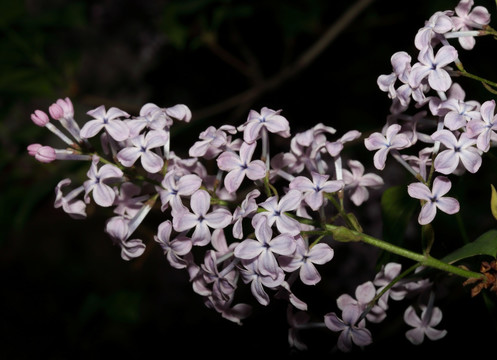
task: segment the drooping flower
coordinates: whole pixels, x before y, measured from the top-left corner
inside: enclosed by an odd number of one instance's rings
[[[280,267],[275,268],[276,272],[276,276],[269,275],[265,275],[259,270],[258,261],[254,260],[242,260],[243,267],[239,265],[239,269],[242,280],[245,284],[250,283],[251,292],[252,294],[260,304],[265,306],[269,304],[270,300],[269,296],[263,287],[275,288],[283,283],[285,276],[283,271]]]
[[[179,211],[182,207],[182,202],[181,197],[185,196],[189,196],[199,189],[202,183],[202,179],[198,175],[194,174],[179,175],[173,170],[168,171],[161,183],[162,187],[158,189],[162,205],[160,210],[164,211],[170,204],[174,211]]]
[[[255,200],[260,194],[260,190],[254,189],[247,194],[245,198],[242,202],[240,206],[237,207],[233,213],[233,218],[234,222],[233,227],[233,236],[238,239],[243,239],[243,231],[242,222],[244,218],[256,212],[258,207]]]
[[[439,176],[434,179],[432,189],[431,191],[425,184],[420,182],[411,184],[408,187],[408,192],[411,197],[425,201],[425,202],[421,209],[418,219],[419,224],[425,225],[433,221],[437,212],[437,208],[448,214],[454,214],[458,212],[460,208],[459,202],[455,198],[443,196],[451,189],[451,182],[447,177]]]
[[[170,220],[166,220],[159,225],[158,230],[156,235],[154,235],[154,240],[159,243],[159,244],[163,250],[170,265],[175,268],[180,269],[186,268],[187,262],[183,257],[191,251],[192,247],[192,242],[188,237],[184,236],[179,236],[174,239],[171,239],[172,227]]]
[[[56,198],[54,203],[54,207],[57,208],[61,207],[70,217],[77,219],[81,219],[86,218],[86,204],[82,200],[75,198],[84,191],[84,186],[81,185],[64,196],[62,192],[62,188],[71,184],[71,180],[67,178],[60,181],[55,188]]]

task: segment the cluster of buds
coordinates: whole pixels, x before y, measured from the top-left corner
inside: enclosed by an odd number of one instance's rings
[[[335,128],[320,123],[301,133],[291,134],[289,121],[278,111],[265,107],[258,111],[251,109],[244,124],[206,128],[185,155],[172,151],[171,127],[177,122],[191,122],[193,113],[183,104],[163,108],[147,102],[136,117],[118,108],[100,106],[86,113],[91,117],[81,128],[75,119],[71,99],[60,99],[49,107],[49,114],[37,109],[32,115],[33,122],[50,130],[68,146],[60,149],[33,143],[27,149],[38,161],[75,160],[88,162],[87,180],[67,191],[73,180],[69,178],[61,180],[56,187],[55,205],[75,219],[85,219],[89,204],[112,209],[114,215],[106,221],[105,231],[119,248],[124,261],[142,256],[150,242],[137,236],[137,231],[152,210],[160,212],[162,220],[156,227],[153,244],[158,245],[172,268],[186,270],[194,292],[204,298],[206,306],[237,324],[249,315],[252,304],[235,302],[237,288],[248,286],[256,302],[266,307],[272,297],[289,302],[290,345],[301,349],[306,347],[298,333],[307,327],[308,316],[302,316],[308,309],[307,300],[294,292],[294,284],[315,285],[321,281],[319,267],[334,259],[333,241],[361,240],[362,228],[344,205],[358,207],[369,199],[370,191],[385,184],[378,174],[371,172],[358,160],[341,158],[346,144],[362,138],[356,129],[337,136]],[[497,139],[497,119],[494,99],[481,103],[466,99],[463,89],[452,81],[450,63],[459,64],[457,49],[448,40],[457,37],[465,50],[474,47],[474,37],[488,32],[489,15],[486,9],[472,6],[472,1],[462,0],[455,10],[435,13],[418,32],[414,43],[419,50],[418,62],[411,66],[411,57],[405,51],[392,55],[393,73],[378,77],[378,86],[392,98],[391,114],[381,132],[373,133],[364,140],[365,148],[375,152],[373,162],[377,170],[383,170],[389,153],[415,176],[416,182],[406,188],[410,196],[421,200],[422,207],[418,220],[421,225],[430,224],[439,210],[452,214],[460,210],[458,200],[446,196],[451,186],[448,176],[478,171],[483,155]],[[422,312],[419,317],[414,306],[407,307],[403,320],[413,328],[405,336],[414,344],[421,344],[425,335],[432,340],[443,338],[447,331],[432,328],[441,321],[442,313],[435,305],[429,279],[406,278],[399,263],[384,264],[374,280],[358,285],[355,298],[345,294],[336,299],[342,316],[333,311],[321,316],[323,326],[339,334],[337,345],[340,350],[350,351],[353,344],[364,346],[372,343],[372,335],[366,327],[367,322],[379,323],[385,319],[390,298],[398,301],[414,294],[428,301],[417,306]],[[290,150],[270,155],[271,137],[287,138]],[[417,109],[428,107],[412,116],[405,113],[413,99]],[[404,153],[422,144],[416,155]],[[63,130],[51,123],[50,118],[61,123]]]

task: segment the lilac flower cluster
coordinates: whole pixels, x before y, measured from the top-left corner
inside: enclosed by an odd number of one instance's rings
[[[466,172],[477,173],[482,163],[482,156],[497,141],[497,115],[495,115],[495,100],[491,99],[481,103],[475,100],[466,99],[465,90],[451,78],[456,70],[450,65],[462,66],[458,57],[458,51],[448,40],[457,38],[463,50],[471,50],[475,45],[475,36],[486,35],[484,28],[490,23],[490,14],[486,8],[474,5],[472,0],[461,0],[454,10],[435,12],[416,34],[414,44],[418,51],[417,60],[413,65],[411,56],[402,50],[391,56],[392,73],[378,76],[378,87],[392,99],[391,112],[381,132],[375,132],[365,140],[365,145],[368,150],[375,151],[374,164],[377,169],[383,170],[389,153],[413,174],[419,182],[409,185],[408,192],[411,197],[422,200],[423,206],[418,218],[419,224],[424,225],[432,222],[438,210],[451,214],[457,213],[460,208],[459,202],[453,198],[445,196],[451,188],[450,175],[460,175]],[[412,115],[406,113],[413,101],[416,113]]]
[[[183,104],[163,108],[151,103],[146,103],[135,117],[118,108],[100,106],[86,113],[91,117],[81,128],[75,118],[71,99],[58,99],[46,112],[37,109],[31,117],[34,123],[51,131],[67,145],[59,149],[39,144],[28,145],[28,153],[44,163],[60,160],[75,160],[88,162],[87,178],[74,187],[70,178],[63,179],[56,186],[55,206],[77,220],[86,218],[88,205],[112,208],[112,216],[106,221],[105,231],[119,249],[124,260],[131,260],[145,253],[148,243],[135,234],[152,210],[159,211],[163,220],[156,227],[154,239],[172,268],[186,270],[194,292],[204,299],[205,305],[237,324],[249,315],[252,304],[235,301],[236,289],[248,286],[255,302],[266,307],[272,296],[289,302],[289,344],[300,349],[306,348],[298,334],[309,325],[307,300],[294,292],[296,283],[312,286],[321,282],[319,267],[331,261],[335,255],[331,240],[334,234],[327,225],[346,226],[358,237],[362,230],[345,209],[345,204],[358,207],[369,199],[370,190],[384,185],[383,179],[375,173],[369,173],[359,160],[342,158],[342,151],[348,143],[361,139],[360,131],[352,130],[338,137],[334,128],[320,123],[301,133],[291,134],[289,121],[278,111],[264,107],[260,111],[250,110],[246,122],[237,127],[232,125],[209,126],[184,155],[172,151],[171,127],[178,122],[191,122],[193,113]],[[438,210],[451,214],[458,212],[460,205],[456,199],[445,196],[452,186],[448,176],[479,171],[483,155],[497,139],[497,118],[494,99],[481,103],[466,99],[461,87],[452,81],[450,65],[459,63],[457,50],[448,40],[456,37],[466,51],[475,47],[474,39],[490,21],[488,10],[474,6],[472,0],[462,0],[454,11],[436,12],[416,34],[417,62],[411,65],[411,55],[400,51],[391,57],[392,73],[378,77],[378,85],[392,99],[391,114],[382,130],[364,138],[365,148],[375,152],[373,159],[376,170],[384,170],[389,154],[403,165],[417,180],[406,188],[410,196],[421,201],[422,208],[418,220],[421,225],[431,224]],[[385,319],[390,300],[399,301],[410,296],[430,293],[431,282],[421,278],[405,278],[398,263],[387,263],[373,279],[357,286],[354,298],[344,293],[335,300],[342,315],[330,312],[321,317],[321,325],[339,334],[337,348],[349,352],[354,344],[362,347],[372,342],[372,334],[366,327],[367,322],[378,323]],[[429,302],[406,308],[403,320],[413,328],[405,336],[414,344],[422,343],[425,335],[432,340],[441,339],[447,331],[435,329],[442,317],[440,309],[434,306],[434,296],[430,295]],[[289,150],[270,156],[271,137],[288,139]],[[419,112],[413,116],[406,113],[413,101]]]

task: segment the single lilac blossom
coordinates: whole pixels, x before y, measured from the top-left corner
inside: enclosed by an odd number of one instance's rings
[[[62,192],[62,188],[71,184],[71,180],[67,178],[60,181],[55,188],[56,198],[54,203],[54,207],[57,208],[61,207],[70,217],[77,219],[81,219],[86,218],[86,204],[82,200],[75,198],[84,191],[84,186],[81,185],[64,196]]]
[[[243,267],[239,267],[240,274],[244,283],[246,284],[250,283],[251,292],[256,299],[260,304],[265,306],[269,304],[270,300],[269,296],[263,287],[275,288],[282,284],[285,276],[283,271],[280,267],[275,269],[277,274],[276,276],[265,275],[260,272],[257,260],[242,260]]]
[[[191,238],[194,245],[207,245],[211,240],[211,233],[209,228],[223,228],[230,224],[232,219],[231,213],[226,209],[220,207],[210,212],[209,213],[211,197],[208,192],[204,190],[198,190],[191,195],[190,204],[193,213],[186,209],[173,216],[173,227],[176,231],[181,232],[194,228]]]
[[[377,150],[373,158],[375,167],[379,170],[383,170],[385,166],[387,155],[393,149],[402,149],[410,146],[411,142],[406,134],[400,133],[402,127],[398,124],[392,124],[386,129],[384,134],[377,132],[374,133],[364,140],[364,144],[369,151]]]
[[[315,285],[322,279],[314,264],[322,265],[330,261],[334,255],[334,251],[328,244],[322,243],[315,244],[310,248],[306,245],[302,237],[300,235],[296,240],[296,246],[295,253],[291,256],[283,256],[279,258],[281,268],[287,272],[291,272],[299,270],[299,276],[302,282],[307,285]]]
[[[497,141],[497,116],[495,113],[496,102],[492,99],[484,102],[480,107],[481,119],[474,119],[469,121],[467,125],[467,132],[470,137],[477,139],[476,142],[478,148],[486,153],[489,150],[491,141]]]
[[[255,200],[260,194],[260,190],[254,189],[247,194],[241,205],[236,208],[233,214],[233,218],[234,222],[232,232],[233,230],[233,236],[238,239],[243,239],[243,228],[242,223],[243,219],[253,214],[258,210],[258,206]]]
[[[290,137],[290,129],[288,120],[280,114],[282,110],[275,111],[263,106],[260,113],[254,110],[250,110],[248,117],[246,122],[238,128],[239,131],[243,131],[243,138],[245,142],[252,143],[258,139],[261,134],[261,130],[264,128],[271,133],[276,133],[283,137]]]
[[[434,55],[434,49],[430,46],[419,53],[418,60],[420,62],[415,63],[412,67],[409,80],[409,84],[414,88],[419,87],[426,77],[431,88],[438,91],[447,91],[450,87],[452,83],[452,78],[444,67],[457,59],[458,55],[457,51],[452,45],[445,45],[439,49],[436,55]]]
[[[111,107],[107,112],[103,105],[100,106],[86,113],[95,119],[89,121],[81,128],[80,135],[83,138],[90,138],[96,135],[100,130],[104,129],[114,140],[119,141],[125,140],[129,137],[130,131],[128,127],[120,118],[125,117],[126,119],[130,115],[124,111],[114,107]]]
[[[290,217],[285,212],[296,210],[299,206],[302,199],[302,195],[300,191],[291,189],[278,201],[277,197],[275,196],[269,198],[258,205],[268,211],[258,213],[254,215],[252,223],[255,226],[260,217],[266,217],[269,226],[275,224],[280,233],[287,233],[293,236],[298,235],[301,229],[300,224],[297,220]]]
[[[360,346],[360,347],[368,345],[372,343],[372,336],[370,331],[365,327],[366,323],[364,318],[357,325],[356,323],[362,312],[357,306],[347,306],[342,312],[342,319],[339,318],[335,312],[328,313],[324,316],[324,320],[326,327],[335,332],[340,332],[340,333],[337,343],[337,348],[344,352],[348,352],[351,351],[354,344]]]
[[[202,184],[202,180],[198,175],[194,174],[179,175],[173,170],[168,171],[161,183],[162,187],[158,189],[162,205],[161,208],[162,211],[166,210],[169,204],[173,209],[173,211],[178,211],[183,208],[181,197],[184,196],[189,196],[199,189]]]
[[[470,120],[475,119],[481,119],[478,103],[471,101],[464,101],[453,98],[451,98],[441,104],[438,110],[440,116],[442,111],[444,115],[444,124],[448,129],[452,130],[456,130],[465,127]]]
[[[356,287],[355,294],[355,298],[354,298],[348,294],[343,294],[338,297],[336,301],[339,309],[343,311],[350,306],[354,306],[358,308],[361,313],[367,310],[366,319],[372,322],[378,323],[382,321],[386,316],[385,310],[378,305],[371,306],[371,303],[377,293],[376,287],[374,285],[372,281],[368,281]]]
[[[348,164],[350,171],[346,169],[342,169],[343,175],[343,180],[345,185],[344,190],[350,194],[350,199],[356,206],[360,206],[361,204],[369,199],[369,192],[368,188],[376,188],[381,186],[384,184],[383,180],[379,175],[372,173],[365,174],[365,169],[362,163],[356,160],[349,160]]]
[[[453,25],[451,18],[450,19],[451,12],[446,12],[438,11],[432,15],[423,28],[419,29],[415,37],[415,45],[418,50],[423,50],[430,46],[431,46],[433,38],[440,35],[440,34],[444,34],[452,30]]]
[[[256,240],[252,239],[246,239],[239,244],[234,250],[234,255],[239,258],[248,260],[257,259],[259,272],[263,275],[271,276],[274,279],[278,277],[278,263],[274,254],[283,255],[290,255],[295,251],[296,245],[294,237],[286,233],[278,235],[273,238],[273,232],[265,217],[261,217],[255,225],[255,232]]]
[[[129,220],[124,218],[120,216],[116,216],[111,218],[107,221],[105,230],[109,235],[112,239],[115,245],[118,245],[121,249],[121,258],[127,261],[131,260],[140,256],[144,253],[146,246],[140,239],[129,239],[132,232],[129,227]]]
[[[126,167],[130,167],[140,158],[143,168],[150,173],[156,173],[160,171],[164,165],[164,161],[162,157],[152,150],[167,143],[169,137],[168,133],[162,130],[151,130],[145,134],[141,134],[129,140],[132,146],[126,147],[119,151],[116,158]]]
[[[474,2],[473,0],[461,0],[455,8],[455,16],[452,16],[451,19],[454,25],[454,30],[463,31],[469,31],[475,28],[480,30],[484,25],[488,25],[490,21],[490,15],[487,9],[482,6],[477,6],[473,8]],[[474,36],[463,36],[458,38],[460,44],[463,49],[472,50],[476,42]]]
[[[334,193],[342,189],[344,185],[343,181],[339,180],[328,180],[329,175],[321,174],[311,171],[312,181],[307,177],[303,176],[296,176],[290,183],[288,188],[300,191],[303,195],[303,199],[311,209],[315,211],[323,206],[324,198],[324,193]]]
[[[98,170],[97,165],[100,161],[98,156],[94,156],[90,169],[87,173],[88,179],[83,183],[85,190],[85,203],[90,203],[89,195],[92,191],[94,201],[99,205],[103,207],[108,207],[113,204],[116,196],[114,189],[107,184],[109,183],[121,180],[123,176],[123,172],[115,166],[110,164],[105,164]]]
[[[467,133],[462,133],[457,140],[454,133],[446,129],[442,129],[432,134],[432,140],[439,141],[447,148],[437,155],[434,162],[435,170],[446,175],[454,172],[460,163],[471,173],[475,173],[480,167],[482,163],[482,159],[479,150],[474,145],[476,144],[476,140],[469,137]]]
[[[170,220],[166,220],[159,225],[157,234],[154,236],[154,240],[159,243],[170,265],[175,268],[178,269],[186,268],[187,263],[183,257],[191,251],[192,247],[192,243],[190,239],[185,236],[179,236],[174,239],[171,239],[172,227]]]
[[[459,202],[455,198],[443,196],[451,189],[451,182],[447,177],[441,176],[434,178],[432,190],[431,190],[424,184],[420,182],[411,184],[408,187],[408,192],[411,197],[425,201],[420,212],[418,219],[419,224],[424,225],[432,222],[435,217],[437,210],[437,208],[448,214],[454,214],[458,212],[460,208]]]
[[[224,179],[225,186],[228,192],[236,192],[246,175],[251,180],[258,180],[263,178],[266,174],[266,167],[263,161],[259,160],[251,160],[257,144],[255,142],[251,144],[244,142],[241,145],[238,156],[235,152],[227,151],[221,153],[217,159],[217,164],[220,169],[228,172]]]
[[[404,322],[414,328],[406,332],[406,337],[412,344],[417,345],[422,343],[425,335],[431,340],[438,340],[442,338],[447,334],[447,330],[440,330],[433,328],[438,325],[442,319],[442,311],[437,307],[431,307],[423,305],[419,307],[422,309],[421,316],[418,316],[413,306],[409,306],[404,313]]]

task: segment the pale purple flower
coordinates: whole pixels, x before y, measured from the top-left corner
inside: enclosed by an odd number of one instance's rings
[[[145,134],[141,134],[129,140],[132,146],[126,147],[119,151],[117,155],[117,158],[124,166],[129,167],[133,166],[136,161],[140,158],[142,167],[150,173],[156,173],[160,171],[164,165],[164,161],[162,157],[152,150],[155,148],[160,147],[166,144],[169,137],[168,133],[162,130],[151,130]]]
[[[406,51],[400,51],[393,54],[390,59],[392,66],[393,71],[389,74],[380,75],[377,79],[377,84],[380,89],[381,90],[388,93],[389,98],[393,99],[397,97],[397,91],[395,87],[397,80],[404,84],[408,84],[408,75],[410,71],[411,67],[411,57]]]
[[[355,298],[354,298],[348,294],[343,294],[338,297],[336,301],[339,309],[343,311],[350,306],[354,306],[358,308],[361,313],[367,310],[366,319],[372,322],[381,322],[386,316],[385,310],[376,304],[370,308],[370,304],[376,295],[377,291],[372,281],[368,281],[356,287],[355,294]]]
[[[490,15],[487,9],[482,6],[477,6],[472,9],[474,2],[473,0],[461,0],[455,8],[456,15],[451,18],[454,25],[454,30],[465,31],[471,30],[475,28],[480,29],[485,25],[489,24],[490,20]],[[472,50],[476,42],[473,36],[458,37],[461,47],[467,50]]]
[[[171,239],[172,227],[170,220],[166,220],[159,225],[157,234],[154,236],[154,240],[159,243],[164,252],[168,261],[171,266],[177,269],[182,269],[187,267],[187,261],[183,257],[191,251],[192,247],[192,243],[190,239],[185,236],[179,236],[174,239]]]
[[[402,266],[401,264],[391,262],[381,266],[380,271],[376,275],[373,282],[378,288],[377,292],[380,292],[394,280],[400,273]],[[394,300],[399,301],[404,299],[408,292],[406,287],[404,286],[405,282],[401,281],[397,281],[390,289],[388,289],[378,301],[378,303],[384,310],[388,309],[388,298],[392,298]]]
[[[343,188],[344,184],[342,180],[328,180],[329,175],[316,173],[317,172],[311,172],[312,180],[304,176],[296,176],[289,184],[289,188],[300,191],[303,195],[303,199],[311,209],[315,211],[323,206],[324,198],[323,193],[334,193]]]
[[[174,211],[180,210],[183,206],[181,197],[185,196],[189,196],[199,189],[202,184],[202,180],[198,175],[194,174],[179,175],[173,170],[167,172],[161,183],[162,187],[157,189],[162,203],[161,210],[164,211],[170,204]]]
[[[419,151],[418,156],[412,155],[408,155],[402,156],[414,170],[418,172],[422,179],[427,180],[427,166],[430,166],[432,161],[433,147],[425,147]]]
[[[217,261],[217,257],[216,252],[212,250],[208,250],[204,257],[204,263],[200,265],[203,271],[202,274],[204,281],[212,287],[212,292],[211,296],[215,299],[219,300],[226,301],[232,296],[236,288],[236,280],[237,272],[234,267],[228,268],[228,271],[223,270],[219,271]]]
[[[107,222],[105,230],[113,240],[114,244],[118,245],[121,249],[121,259],[128,261],[137,257],[141,256],[144,252],[146,248],[145,244],[139,239],[128,239],[131,233],[129,226],[129,220],[124,218],[120,216],[110,218]]]
[[[419,29],[415,37],[415,45],[418,50],[422,50],[425,49],[432,44],[432,39],[440,34],[444,34],[452,30],[453,24],[449,16],[453,13],[449,12],[438,11],[432,15],[423,28]]]
[[[190,204],[192,212],[185,208],[185,211],[173,215],[173,227],[176,231],[181,232],[194,228],[191,238],[194,245],[207,245],[211,240],[211,233],[209,228],[223,228],[230,224],[232,219],[232,215],[227,209],[219,207],[209,213],[211,197],[207,191],[203,190],[198,190],[191,195]]]
[[[426,201],[422,207],[418,219],[419,224],[425,225],[433,221],[437,212],[437,208],[448,214],[454,214],[458,212],[460,208],[459,202],[455,198],[443,196],[451,189],[451,182],[447,177],[439,176],[434,179],[432,189],[431,191],[425,184],[419,182],[408,185],[408,192],[411,197]]]
[[[234,222],[232,232],[233,230],[233,236],[238,239],[243,239],[243,219],[253,214],[258,210],[258,206],[255,200],[260,194],[260,190],[254,189],[247,194],[241,205],[236,208],[233,214],[233,218]]]
[[[100,106],[86,113],[95,119],[89,121],[81,128],[80,135],[83,138],[90,138],[94,136],[103,129],[116,141],[121,141],[125,140],[129,137],[130,131],[128,127],[120,118],[125,117],[126,119],[130,115],[124,111],[114,107],[111,107],[107,112],[103,105]]]
[[[258,268],[261,274],[273,277],[275,280],[278,276],[278,263],[274,254],[283,255],[290,255],[295,251],[296,245],[294,237],[286,233],[278,235],[273,238],[273,232],[265,217],[261,217],[255,225],[255,234],[256,240],[252,239],[246,239],[236,246],[234,250],[234,254],[237,258],[248,260],[257,259]]]
[[[482,159],[479,150],[474,145],[476,144],[476,140],[469,137],[467,133],[461,133],[458,140],[450,130],[442,129],[432,134],[432,140],[439,141],[447,148],[436,155],[434,162],[435,170],[443,174],[450,174],[454,172],[460,163],[471,173],[475,173],[480,167],[482,163]]]
[[[280,233],[287,233],[293,236],[298,235],[301,229],[300,224],[297,220],[290,217],[285,212],[296,210],[300,205],[302,198],[301,192],[297,190],[290,190],[278,201],[277,195],[270,198],[258,205],[268,211],[258,213],[254,215],[252,223],[254,227],[260,217],[266,217],[269,226],[275,224]]]
[[[436,55],[434,55],[434,49],[430,46],[419,53],[418,62],[413,65],[410,73],[409,84],[414,88],[420,86],[423,79],[427,78],[431,88],[438,91],[447,91],[450,87],[452,83],[452,78],[444,67],[456,60],[458,56],[457,50],[452,45],[445,45],[439,49]]]
[[[121,180],[123,176],[123,172],[115,166],[110,164],[105,164],[99,170],[97,167],[99,160],[98,156],[95,156],[92,161],[89,171],[86,173],[89,179],[84,182],[83,185],[85,189],[85,200],[88,204],[90,200],[89,195],[92,191],[94,202],[103,207],[110,207],[114,202],[116,194],[113,188],[107,183],[110,183]]]
[[[86,205],[82,200],[75,198],[84,191],[84,186],[80,186],[77,188],[71,191],[65,196],[62,192],[62,188],[71,184],[71,180],[67,178],[60,181],[55,188],[56,198],[54,203],[54,207],[57,208],[61,207],[70,217],[77,219],[81,219],[86,218]]]
[[[475,119],[481,119],[478,103],[471,101],[463,101],[455,98],[451,98],[441,104],[438,110],[438,114],[441,115],[441,111],[444,115],[444,124],[448,129],[452,130],[456,130],[465,127],[470,120]]]
[[[354,130],[350,130],[345,133],[342,137],[337,140],[332,142],[326,141],[324,145],[327,151],[330,155],[334,157],[338,157],[343,149],[345,143],[356,140],[361,136],[361,132]],[[311,157],[315,157],[315,151],[311,153]]]
[[[222,152],[217,159],[217,164],[220,170],[229,172],[225,175],[224,182],[225,186],[228,192],[236,192],[246,175],[251,180],[258,180],[263,178],[266,174],[266,167],[263,161],[259,160],[251,160],[257,144],[255,142],[251,144],[244,142],[240,146],[239,155],[230,151]]]
[[[287,309],[287,319],[289,326],[288,336],[288,340],[290,347],[294,347],[302,351],[307,350],[307,346],[302,340],[300,336],[299,328],[303,326],[309,322],[311,316],[306,312],[302,311],[292,312],[293,307],[290,304]]]
[[[383,180],[379,175],[372,173],[364,173],[365,169],[361,162],[354,160],[349,160],[348,164],[350,171],[346,169],[342,169],[343,179],[345,185],[344,189],[350,194],[350,199],[356,206],[360,206],[361,204],[369,199],[369,192],[368,188],[374,188],[382,186],[384,184]]]
[[[253,295],[260,304],[266,306],[269,304],[270,300],[269,296],[263,287],[275,288],[282,284],[284,280],[284,271],[280,268],[275,268],[277,276],[265,275],[259,270],[258,261],[254,260],[242,260],[243,267],[239,267],[240,274],[244,283],[246,284],[250,283],[250,288]]]
[[[199,138],[189,150],[189,156],[194,157],[204,157],[208,159],[212,159],[224,150],[230,139],[228,133],[231,134],[236,133],[236,128],[230,125],[224,125],[217,129],[213,126],[209,126],[207,129],[200,133]]]
[[[290,137],[290,129],[288,120],[280,114],[282,110],[275,111],[263,106],[260,113],[254,110],[250,110],[248,117],[246,122],[238,128],[239,131],[243,131],[243,138],[245,142],[252,143],[258,139],[261,134],[261,130],[264,128],[271,133],[276,133],[283,137]]]
[[[114,213],[130,218],[134,216],[143,206],[143,202],[149,198],[149,195],[147,194],[140,196],[141,187],[135,184],[130,182],[126,182],[121,185],[118,192],[116,189],[116,197],[114,201],[115,208],[113,209]]]
[[[326,327],[335,332],[340,332],[340,333],[337,343],[337,348],[344,352],[348,352],[351,351],[354,344],[360,346],[360,347],[368,345],[372,343],[372,336],[370,331],[365,327],[366,323],[364,318],[356,325],[356,322],[359,318],[361,314],[361,310],[356,306],[347,306],[342,312],[342,320],[337,316],[335,312],[328,313],[324,316],[324,320]]]
[[[400,133],[402,127],[398,124],[392,124],[386,129],[384,134],[377,132],[374,133],[364,140],[366,148],[371,151],[377,150],[374,156],[374,164],[377,169],[380,170],[384,169],[388,153],[393,149],[402,149],[408,147],[411,143],[407,135]]]
[[[421,305],[421,317],[418,316],[413,306],[409,306],[404,313],[404,322],[414,328],[406,332],[406,337],[412,344],[417,345],[422,343],[425,335],[431,340],[438,340],[442,338],[446,335],[447,331],[433,328],[438,325],[442,319],[442,311],[437,307],[432,307]]]
[[[485,102],[480,106],[481,119],[474,119],[469,121],[467,125],[467,132],[470,137],[477,138],[476,143],[479,149],[485,152],[489,150],[491,141],[497,140],[497,115],[495,115],[495,110],[496,104],[494,99]]]
[[[280,265],[283,270],[287,272],[291,272],[299,270],[299,276],[302,282],[307,285],[315,285],[322,279],[314,264],[322,265],[330,261],[334,255],[334,251],[328,244],[322,243],[315,244],[310,249],[305,243],[302,237],[300,235],[296,240],[296,246],[295,253],[291,256],[281,256],[279,259]]]

